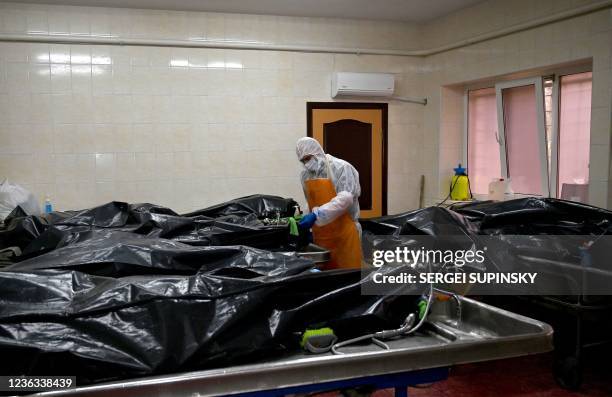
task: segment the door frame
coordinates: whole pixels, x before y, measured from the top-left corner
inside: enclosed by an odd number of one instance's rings
[[[381,110],[382,120],[382,180],[382,202],[381,204],[382,216],[387,215],[388,181],[388,103],[382,103],[348,102],[307,102],[307,137],[313,137],[312,114],[314,110],[321,109],[366,109]]]

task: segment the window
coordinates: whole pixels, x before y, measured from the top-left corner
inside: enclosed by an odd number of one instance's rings
[[[500,134],[502,177],[510,180],[513,191],[518,194],[548,196],[548,171],[546,157],[546,146],[544,112],[543,86],[541,78],[533,78],[496,84],[496,93],[498,117],[498,127]]]
[[[488,185],[492,180],[501,178],[501,170],[498,139],[497,134],[497,113],[494,87],[484,89],[472,90],[468,92],[468,125],[469,135],[467,153],[471,189],[474,194],[488,194]]]
[[[562,74],[556,77],[534,78],[497,83],[494,87],[467,90],[466,156],[468,172],[473,193],[477,195],[487,195],[490,181],[501,178],[509,179],[516,194],[558,197],[578,201],[587,202],[590,128],[591,71],[577,74]]]
[[[559,197],[576,201],[587,201],[589,171],[590,122],[591,99],[592,83],[592,72],[561,76],[559,87],[560,98],[559,105],[558,165],[558,176],[554,182],[556,186]]]

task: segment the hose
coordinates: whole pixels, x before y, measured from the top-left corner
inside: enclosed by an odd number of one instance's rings
[[[415,317],[414,313],[410,313],[400,328],[393,330],[385,330],[360,336],[337,343],[332,346],[331,350],[333,354],[339,355],[346,354],[338,351],[339,348],[366,340],[370,339],[373,343],[386,350],[390,349],[388,345],[379,339],[389,339],[400,336],[405,336],[415,332],[424,324],[433,300],[434,290],[433,284],[430,284],[430,290],[424,315],[414,327]]]

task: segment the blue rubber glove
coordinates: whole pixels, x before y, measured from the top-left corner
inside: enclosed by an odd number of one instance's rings
[[[299,227],[309,229],[313,226],[317,218],[316,214],[312,213],[309,213],[301,218],[300,222],[298,224]]]

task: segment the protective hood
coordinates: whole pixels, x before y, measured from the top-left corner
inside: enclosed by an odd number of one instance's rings
[[[321,146],[318,141],[312,138],[308,137],[303,137],[298,140],[296,144],[296,152],[297,156],[300,161],[305,157],[310,155],[311,156],[318,156],[323,157],[325,154]]]

